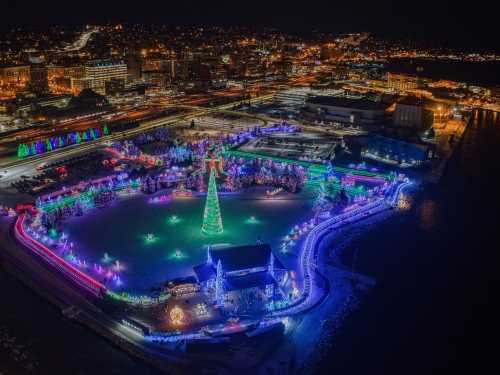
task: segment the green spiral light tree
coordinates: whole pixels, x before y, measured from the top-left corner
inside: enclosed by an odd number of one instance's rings
[[[207,235],[212,235],[219,234],[223,232],[223,228],[221,214],[220,210],[216,184],[215,177],[215,172],[213,168],[210,171],[207,195],[204,212],[202,228],[202,232]]]

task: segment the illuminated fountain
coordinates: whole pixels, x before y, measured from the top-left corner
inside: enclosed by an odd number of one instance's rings
[[[171,224],[176,224],[180,222],[181,220],[177,215],[173,215],[169,217],[168,222]]]
[[[246,221],[245,219],[245,223],[250,224],[258,224],[259,222],[255,216],[250,216]]]
[[[145,238],[147,243],[154,243],[156,240],[157,239],[153,233],[147,233]]]
[[[174,260],[178,261],[183,259],[188,258],[188,255],[181,250],[179,249],[175,249],[169,253],[167,258],[170,260]]]

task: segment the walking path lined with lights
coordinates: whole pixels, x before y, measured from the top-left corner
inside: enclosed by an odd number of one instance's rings
[[[411,182],[403,182],[397,186],[392,196],[387,199],[381,198],[364,206],[336,216],[321,223],[312,229],[310,233],[308,234],[304,243],[301,258],[301,264],[304,275],[304,283],[301,301],[296,305],[284,310],[275,313],[274,316],[283,316],[300,313],[314,304],[315,300],[313,285],[314,285],[314,273],[316,266],[317,251],[319,242],[323,237],[328,232],[359,220],[369,215],[373,215],[381,212],[391,207],[395,207],[397,203],[399,195],[407,186],[411,185]]]

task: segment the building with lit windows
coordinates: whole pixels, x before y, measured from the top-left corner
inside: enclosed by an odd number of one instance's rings
[[[25,84],[29,81],[30,77],[30,65],[22,65],[19,66],[0,67],[0,85],[15,84]]]
[[[387,82],[388,88],[397,91],[404,91],[411,90],[415,89],[419,87],[419,82],[417,77],[401,74],[391,73],[389,72],[387,76]]]
[[[14,97],[16,93],[25,89],[30,81],[30,65],[21,65],[19,66],[14,66],[0,67],[0,88],[3,96]]]
[[[126,63],[124,61],[104,60],[95,60],[85,64],[83,77],[81,78],[72,79],[72,89],[76,94],[84,89],[90,89],[102,95],[106,95],[106,82],[113,80],[122,80],[125,82],[128,76]]]
[[[72,92],[72,80],[77,79],[83,78],[84,74],[84,65],[63,66],[49,65],[48,68],[48,74],[49,88],[51,92],[58,93],[67,93]],[[80,89],[78,92],[82,91]]]

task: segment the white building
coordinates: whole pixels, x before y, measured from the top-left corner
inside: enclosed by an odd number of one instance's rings
[[[84,69],[84,74],[82,78],[72,79],[72,90],[78,92],[86,88],[89,88],[102,95],[106,94],[105,90],[106,82],[113,80],[113,79],[126,81],[128,75],[127,72],[127,66],[124,61],[102,60],[94,60],[85,64]]]

